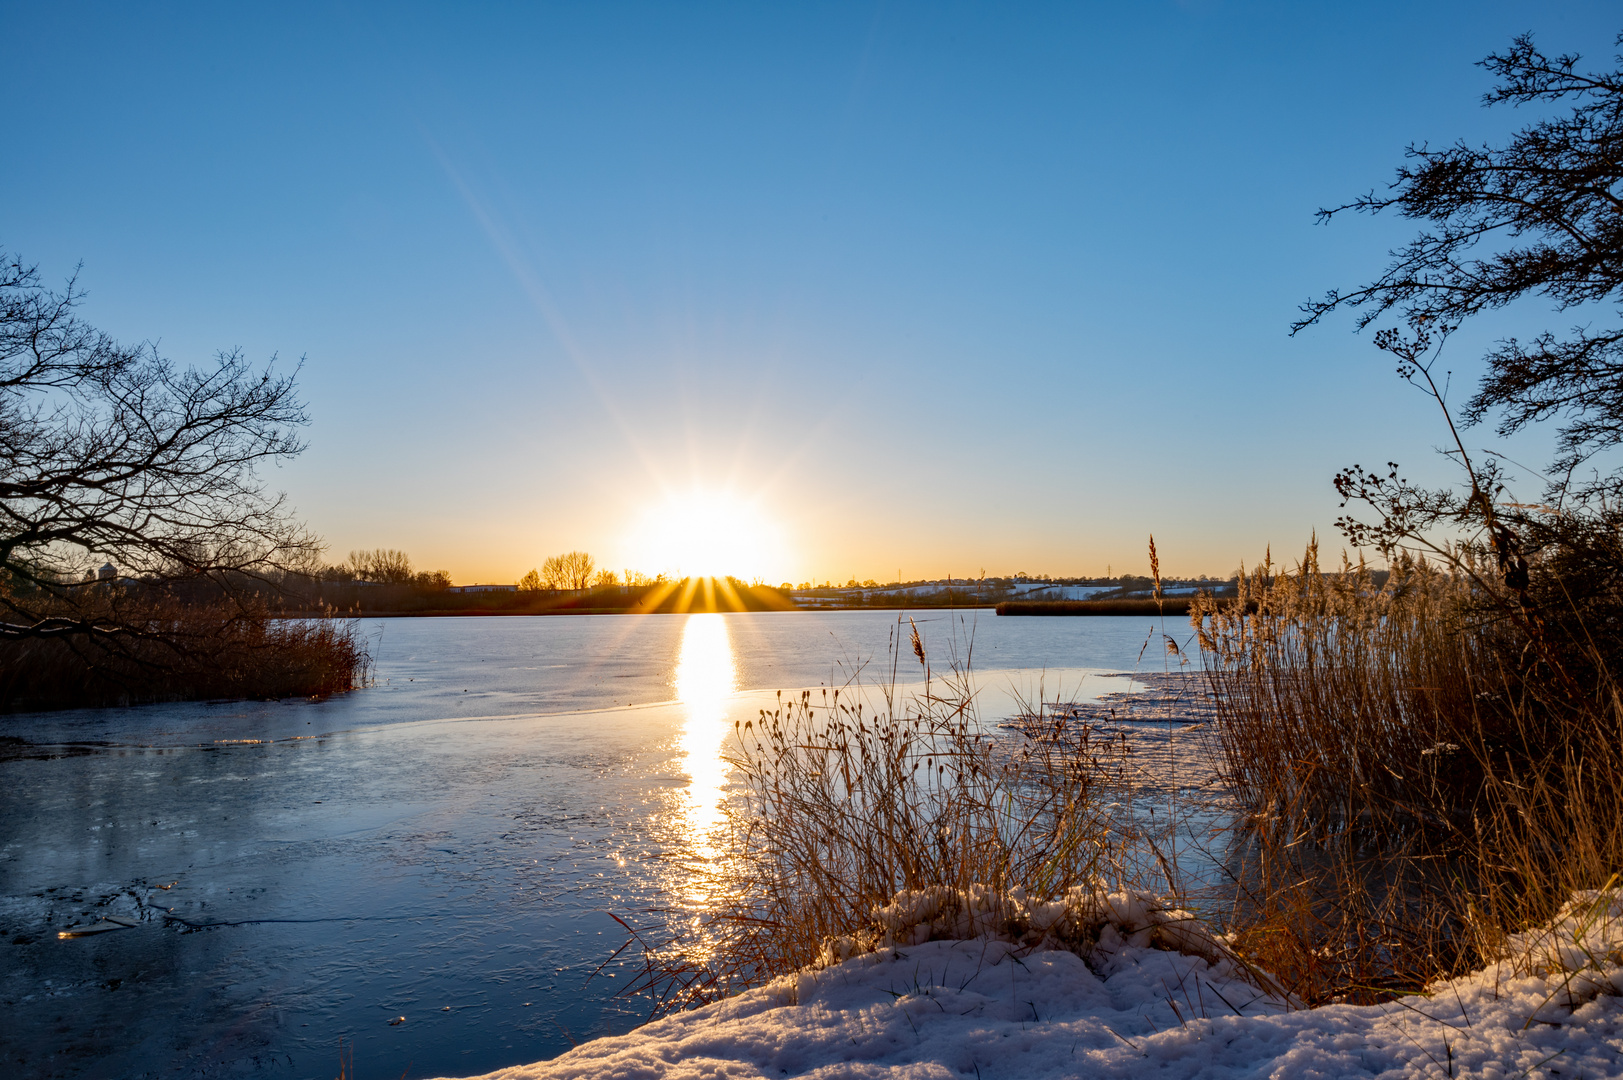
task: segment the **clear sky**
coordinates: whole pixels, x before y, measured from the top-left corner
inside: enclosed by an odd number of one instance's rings
[[[7,83],[0,242],[58,281],[82,260],[86,318],[123,339],[155,339],[175,360],[201,362],[223,347],[296,364],[312,418],[306,455],[269,475],[334,549],[393,546],[461,580],[511,581],[552,553],[583,547],[612,568],[722,570],[773,580],[1146,572],[1145,539],[1153,531],[1168,573],[1225,573],[1264,550],[1297,551],[1314,528],[1335,547],[1335,469],[1394,460],[1442,478],[1435,413],[1345,321],[1286,337],[1298,302],[1369,277],[1413,227],[1383,217],[1315,226],[1312,212],[1387,182],[1406,142],[1499,139],[1531,116],[1477,104],[1488,77],[1472,63],[1530,29],[1544,47],[1609,67],[1623,12],[1615,3],[1106,4],[25,4],[0,1],[0,57]],[[1545,317],[1532,309],[1462,332],[1456,380],[1473,380],[1481,342]],[[1546,446],[1536,438],[1516,449],[1538,463]]]

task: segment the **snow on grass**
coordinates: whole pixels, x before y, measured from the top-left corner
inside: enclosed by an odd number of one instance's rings
[[[1184,914],[1127,893],[1086,901],[1105,921],[1091,928],[1077,918],[1078,904],[1026,906],[1031,919],[1014,933],[960,940],[922,940],[954,926],[974,927],[973,907],[928,892],[902,896],[886,910],[887,940],[901,931],[921,944],[888,944],[817,970],[798,973],[699,1010],[667,1017],[624,1036],[598,1039],[553,1060],[489,1073],[491,1080],[562,1080],[566,1078],[903,1078],[1216,1077],[1623,1077],[1623,904],[1615,891],[1577,896],[1549,925],[1515,940],[1513,954],[1490,968],[1385,1005],[1291,1009],[1213,948],[1222,941]]]

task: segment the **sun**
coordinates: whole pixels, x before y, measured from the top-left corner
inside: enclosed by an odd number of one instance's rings
[[[786,559],[781,529],[756,504],[727,492],[697,490],[667,494],[661,501],[645,508],[637,519],[627,545],[634,568],[665,573],[672,577],[735,577],[746,580],[765,579],[782,572]]]

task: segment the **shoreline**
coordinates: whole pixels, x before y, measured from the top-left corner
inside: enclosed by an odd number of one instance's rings
[[[1052,617],[1187,616],[1193,598],[1177,597],[1158,601],[1137,598],[1097,601],[1011,601],[945,605],[917,604],[825,604],[784,607],[695,607],[687,609],[650,609],[627,606],[555,606],[523,609],[479,607],[414,610],[392,609],[350,609],[337,612],[305,609],[284,611],[277,617],[293,619],[318,618],[333,614],[357,618],[407,618],[681,614],[704,613],[872,611],[992,611],[1003,617]]]

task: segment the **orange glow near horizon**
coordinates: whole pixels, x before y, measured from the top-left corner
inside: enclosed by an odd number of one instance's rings
[[[737,612],[755,610],[795,610],[794,603],[770,588],[756,589],[748,586],[741,590],[725,578],[689,577],[680,580],[663,582],[652,587],[628,611],[635,613],[676,613]]]
[[[698,490],[668,494],[662,502],[648,507],[639,515],[628,538],[629,564],[665,573],[671,577],[721,578],[728,575],[745,580],[761,579],[775,584],[789,560],[781,529],[754,503],[725,492]]]

